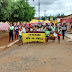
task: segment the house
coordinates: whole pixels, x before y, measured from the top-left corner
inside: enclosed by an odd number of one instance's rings
[[[66,23],[67,27],[67,29],[69,32],[72,28],[72,14],[70,15],[68,15],[60,19],[60,21],[62,24],[63,26],[63,23]]]

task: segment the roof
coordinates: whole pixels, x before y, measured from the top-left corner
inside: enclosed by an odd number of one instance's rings
[[[65,19],[69,19],[72,18],[72,14],[62,17]]]
[[[62,17],[56,17],[59,18],[66,18],[72,16],[72,14]]]

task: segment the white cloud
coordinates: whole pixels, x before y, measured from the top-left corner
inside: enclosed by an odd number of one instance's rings
[[[65,13],[63,14],[67,15],[72,14],[72,0],[40,0],[40,16],[44,16],[44,10],[47,10],[46,15],[56,15],[60,13],[61,14]],[[29,0],[29,3],[30,5],[35,7],[36,13],[35,15],[37,18],[38,14],[38,0],[32,1],[33,0]]]

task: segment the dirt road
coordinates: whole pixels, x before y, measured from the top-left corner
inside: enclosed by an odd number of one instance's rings
[[[66,42],[67,38],[65,40],[61,40],[61,44],[59,44],[56,42],[49,41],[49,44],[40,43],[36,43],[24,44],[24,45],[19,47],[17,44],[10,48],[4,51],[0,52],[0,72],[72,72],[72,42]]]
[[[5,46],[9,44],[9,33],[8,32],[6,33],[0,33],[0,47]],[[12,36],[14,36],[14,40],[13,41],[17,40],[16,38],[15,40],[15,35]],[[12,38],[11,40],[10,44],[12,42]]]

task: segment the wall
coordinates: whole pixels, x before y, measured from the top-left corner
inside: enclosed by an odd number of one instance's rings
[[[8,30],[9,24],[7,23],[0,22],[0,30]]]

